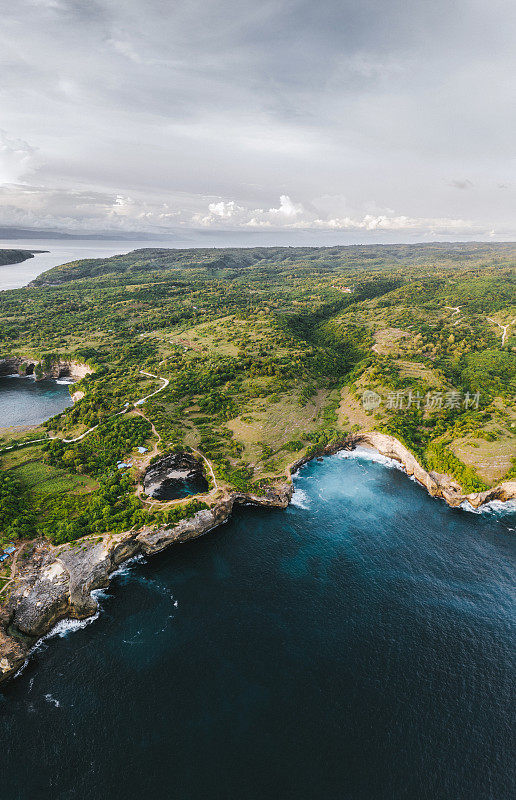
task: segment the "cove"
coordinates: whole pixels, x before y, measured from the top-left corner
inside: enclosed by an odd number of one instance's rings
[[[37,381],[29,377],[7,376],[0,375],[0,427],[27,426],[38,425],[72,405],[69,389],[69,383],[65,380],[47,380]]]
[[[53,638],[44,642],[18,679],[4,687],[0,700],[0,746],[2,754],[2,796],[14,800],[92,798],[265,799],[408,800],[509,800],[515,791],[511,752],[511,712],[514,627],[515,515],[499,512],[470,513],[435,500],[384,459],[344,454],[306,465],[296,477],[293,503],[286,511],[240,510],[228,524],[202,538],[124,567],[101,598],[102,611],[94,623],[60,623]]]

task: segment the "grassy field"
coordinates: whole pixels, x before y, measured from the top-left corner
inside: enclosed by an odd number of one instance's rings
[[[88,476],[71,474],[45,463],[42,459],[43,455],[41,447],[27,447],[5,454],[2,458],[2,469],[17,479],[24,490],[40,496],[64,492],[69,492],[75,494],[81,494],[93,491],[97,488],[96,482]]]

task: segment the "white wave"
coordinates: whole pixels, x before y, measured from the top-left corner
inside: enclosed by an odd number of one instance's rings
[[[54,704],[57,708],[60,707],[60,701],[59,701],[53,697],[50,693],[48,693],[44,695],[45,700],[50,703]]]
[[[110,574],[110,578],[113,578],[117,576],[125,576],[129,574],[131,570],[132,566],[138,563],[145,563],[147,558],[142,554],[138,554],[133,557],[123,562],[121,566],[111,573]]]
[[[91,624],[99,618],[101,609],[100,606],[96,613],[82,620],[64,619],[56,623],[50,631],[35,642],[28,652],[25,661],[15,674],[14,678],[20,676],[27,666],[32,655],[47,648],[46,641],[56,637],[64,638],[70,633],[77,631]],[[119,568],[110,575],[111,578],[117,575],[127,575],[130,571],[132,564],[146,562],[145,558],[142,554],[138,554],[123,563]],[[103,589],[91,590],[91,594],[97,601],[108,598],[110,595]]]
[[[102,589],[99,589],[91,590],[90,594],[98,601],[110,598],[112,595],[109,594],[106,590],[101,588]]]
[[[16,678],[21,675],[27,666],[32,655],[47,648],[47,641],[58,636],[64,639],[68,634],[86,627],[100,617],[100,610],[93,615],[83,620],[64,619],[55,624],[50,631],[35,642],[35,644],[31,647],[23,664],[18,670],[13,677]]]
[[[68,634],[84,628],[93,623],[100,615],[100,611],[97,611],[96,613],[82,620],[64,619],[58,622],[39,642],[43,642],[57,636],[64,639]],[[36,647],[38,643],[34,646]]]
[[[381,464],[389,468],[394,468],[404,472],[405,470],[404,466],[397,460],[383,455],[376,450],[360,446],[359,446],[352,450],[342,450],[337,453],[336,456],[341,459],[357,459]]]
[[[480,514],[496,514],[503,515],[516,513],[516,500],[500,501],[496,499],[484,504],[478,508],[474,508],[468,501],[464,501],[460,506],[462,509],[471,513]]]
[[[350,451],[344,450],[337,452],[336,457],[343,459],[350,459],[354,458],[372,462],[379,463],[389,468],[395,468],[407,474],[404,465],[396,460],[385,456],[372,449],[358,446],[355,450]],[[503,502],[498,500],[494,500],[484,504],[478,508],[474,508],[466,499],[459,507],[464,510],[473,513],[480,514],[484,513],[511,514],[516,512],[516,500],[511,500]],[[418,484],[420,482],[412,475],[406,475],[410,480]]]
[[[305,491],[299,488],[296,488],[292,496],[291,500],[291,504],[296,507],[306,510],[310,508],[309,498]]]

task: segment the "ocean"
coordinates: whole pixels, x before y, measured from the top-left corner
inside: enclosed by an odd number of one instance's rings
[[[0,698],[1,799],[5,800],[82,800],[154,798],[162,800],[508,800],[515,795],[513,760],[514,607],[516,515],[499,506],[482,513],[447,508],[380,456],[343,453],[304,466],[296,478],[293,504],[285,511],[239,510],[228,524],[198,540],[173,548],[149,560],[138,559],[119,570],[108,590],[99,593],[101,611],[91,623],[63,623],[40,645],[19,677],[3,688]]]
[[[77,240],[38,239],[0,239],[0,249],[42,250],[47,252],[39,253],[28,259],[18,264],[0,265],[0,290],[10,289],[23,287],[44,271],[56,266],[76,260],[92,258],[106,258],[114,255],[126,253],[142,248],[189,246],[182,242],[176,243],[169,241],[128,241],[95,239]]]

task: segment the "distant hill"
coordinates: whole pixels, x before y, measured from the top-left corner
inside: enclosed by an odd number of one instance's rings
[[[153,273],[156,277],[170,269],[209,270],[210,275],[228,278],[252,269],[272,270],[276,276],[287,273],[295,266],[302,267],[310,273],[346,270],[370,271],[426,268],[430,270],[437,264],[451,268],[461,266],[479,267],[488,259],[491,264],[515,263],[516,247],[515,243],[437,243],[386,245],[349,245],[321,247],[184,248],[150,248],[138,249],[126,254],[98,259],[85,259],[57,266],[41,274],[32,282],[32,286],[55,285],[83,278],[105,277],[115,274]]]
[[[22,262],[33,257],[34,253],[43,252],[47,251],[36,250],[32,251],[13,249],[0,249],[0,266],[18,263]]]
[[[67,232],[50,230],[27,228],[20,228],[4,226],[0,226],[0,240],[19,239],[84,240],[135,241],[154,241],[158,238],[163,240],[168,239],[174,240],[176,237],[166,232],[154,234],[139,232],[101,231],[92,233],[80,232]]]

